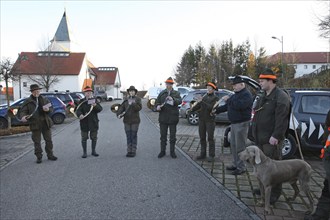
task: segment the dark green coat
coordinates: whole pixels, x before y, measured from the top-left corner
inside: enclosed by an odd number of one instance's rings
[[[44,122],[45,122],[48,128],[49,128],[54,124],[49,116],[49,115],[53,110],[52,106],[50,107],[48,112],[43,111],[42,107],[50,102],[47,98],[40,95],[38,98],[38,101],[39,105],[38,110],[34,113],[32,117],[28,119],[28,121],[31,131],[37,130],[41,130]],[[20,118],[24,116],[29,115],[33,113],[36,107],[36,99],[33,95],[29,95],[31,96],[25,100],[21,107],[19,111],[19,116]]]
[[[252,128],[253,136],[255,140],[258,145],[268,144],[271,136],[272,136],[280,141],[284,140],[287,129],[289,124],[290,102],[290,98],[288,94],[281,89],[275,87],[268,96],[264,95],[257,101],[256,106],[256,110],[255,114],[253,118]]]
[[[125,99],[118,110],[117,115],[117,116],[123,113],[124,112],[126,112],[123,119],[123,122],[127,124],[138,124],[140,123],[140,119],[139,112],[142,108],[141,98],[134,96],[132,99],[136,100],[130,106],[126,97]]]
[[[173,106],[166,104],[164,105],[159,113],[159,123],[172,124],[177,124],[179,120],[179,112],[178,105],[180,105],[182,101],[180,94],[178,91],[172,89],[170,93],[170,96],[173,98],[174,104]],[[165,101],[166,97],[169,95],[167,89],[166,89],[162,91],[158,96],[155,103],[155,107],[159,106],[157,105],[162,105]]]
[[[98,115],[96,115],[104,109],[102,107],[98,102],[90,114],[86,117],[84,119],[80,120],[80,126],[81,130],[86,132],[89,131],[97,131],[99,127],[99,122]],[[89,105],[87,101],[85,103],[86,97],[79,102],[80,103],[85,102],[76,110],[76,114],[78,117],[82,114],[84,115],[90,111],[91,105]]]
[[[196,104],[191,110],[192,111],[199,111],[199,120],[206,121],[206,122],[210,121],[214,121],[215,117],[215,115],[212,115],[210,114],[215,104],[219,99],[219,97],[214,94],[216,93],[209,94],[207,93],[204,97],[203,95],[202,101]]]

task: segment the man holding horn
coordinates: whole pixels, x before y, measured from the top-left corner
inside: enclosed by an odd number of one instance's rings
[[[160,135],[161,135],[160,140],[161,141],[160,146],[161,150],[157,158],[163,158],[166,154],[167,136],[168,128],[170,131],[170,154],[172,158],[177,158],[175,153],[176,133],[176,127],[179,121],[179,112],[178,105],[180,105],[182,101],[181,97],[179,92],[173,89],[174,80],[170,77],[165,81],[166,89],[161,92],[158,96],[155,103],[156,109],[159,113]]]
[[[89,136],[92,142],[92,152],[91,154],[96,157],[100,155],[96,153],[97,136],[98,134],[99,124],[98,113],[102,111],[102,107],[98,102],[97,104],[95,98],[93,98],[93,91],[91,87],[87,86],[83,89],[84,95],[85,93],[85,98],[81,100],[76,110],[76,114],[79,119],[80,119],[81,139],[81,140],[83,151],[82,159],[87,157],[87,141]]]

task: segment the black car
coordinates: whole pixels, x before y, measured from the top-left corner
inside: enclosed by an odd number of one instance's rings
[[[69,94],[65,92],[44,92],[40,93],[40,94],[46,97],[57,97],[65,104],[67,109],[71,109],[70,108],[75,106],[74,100],[73,99],[70,94]]]
[[[201,97],[205,95],[208,91],[205,89],[198,89],[200,90],[195,90],[190,92],[183,98],[179,112],[180,117],[187,118],[189,124],[193,125],[197,125],[199,120],[198,116],[198,112],[190,112],[188,115],[186,111],[190,109],[190,105],[194,102],[197,97]],[[217,113],[215,120],[216,122],[229,123],[228,117],[226,112],[218,114]],[[223,96],[227,95],[231,96],[234,92],[224,89],[220,89],[217,91],[215,91],[215,94],[221,99]],[[220,102],[219,106],[225,104],[225,102]]]
[[[324,127],[326,116],[330,108],[330,89],[320,89],[316,90],[310,89],[288,89],[289,93],[291,97],[292,109],[292,113],[294,117],[291,117],[289,135],[285,142],[283,146],[282,152],[286,157],[290,157],[294,155],[300,142],[302,149],[321,149],[323,146],[322,142],[323,140]]]
[[[74,100],[74,104],[77,105],[79,104],[80,100],[84,98],[85,96],[83,92],[68,92],[68,93],[72,98]]]

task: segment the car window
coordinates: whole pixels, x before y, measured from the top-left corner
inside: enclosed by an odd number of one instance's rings
[[[329,111],[330,105],[330,96],[314,95],[316,96],[303,96],[301,102],[301,109],[303,113],[325,114]]]

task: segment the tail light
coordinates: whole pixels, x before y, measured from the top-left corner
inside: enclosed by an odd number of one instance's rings
[[[186,104],[188,103],[186,101],[182,101],[181,107],[182,105],[182,107]]]

